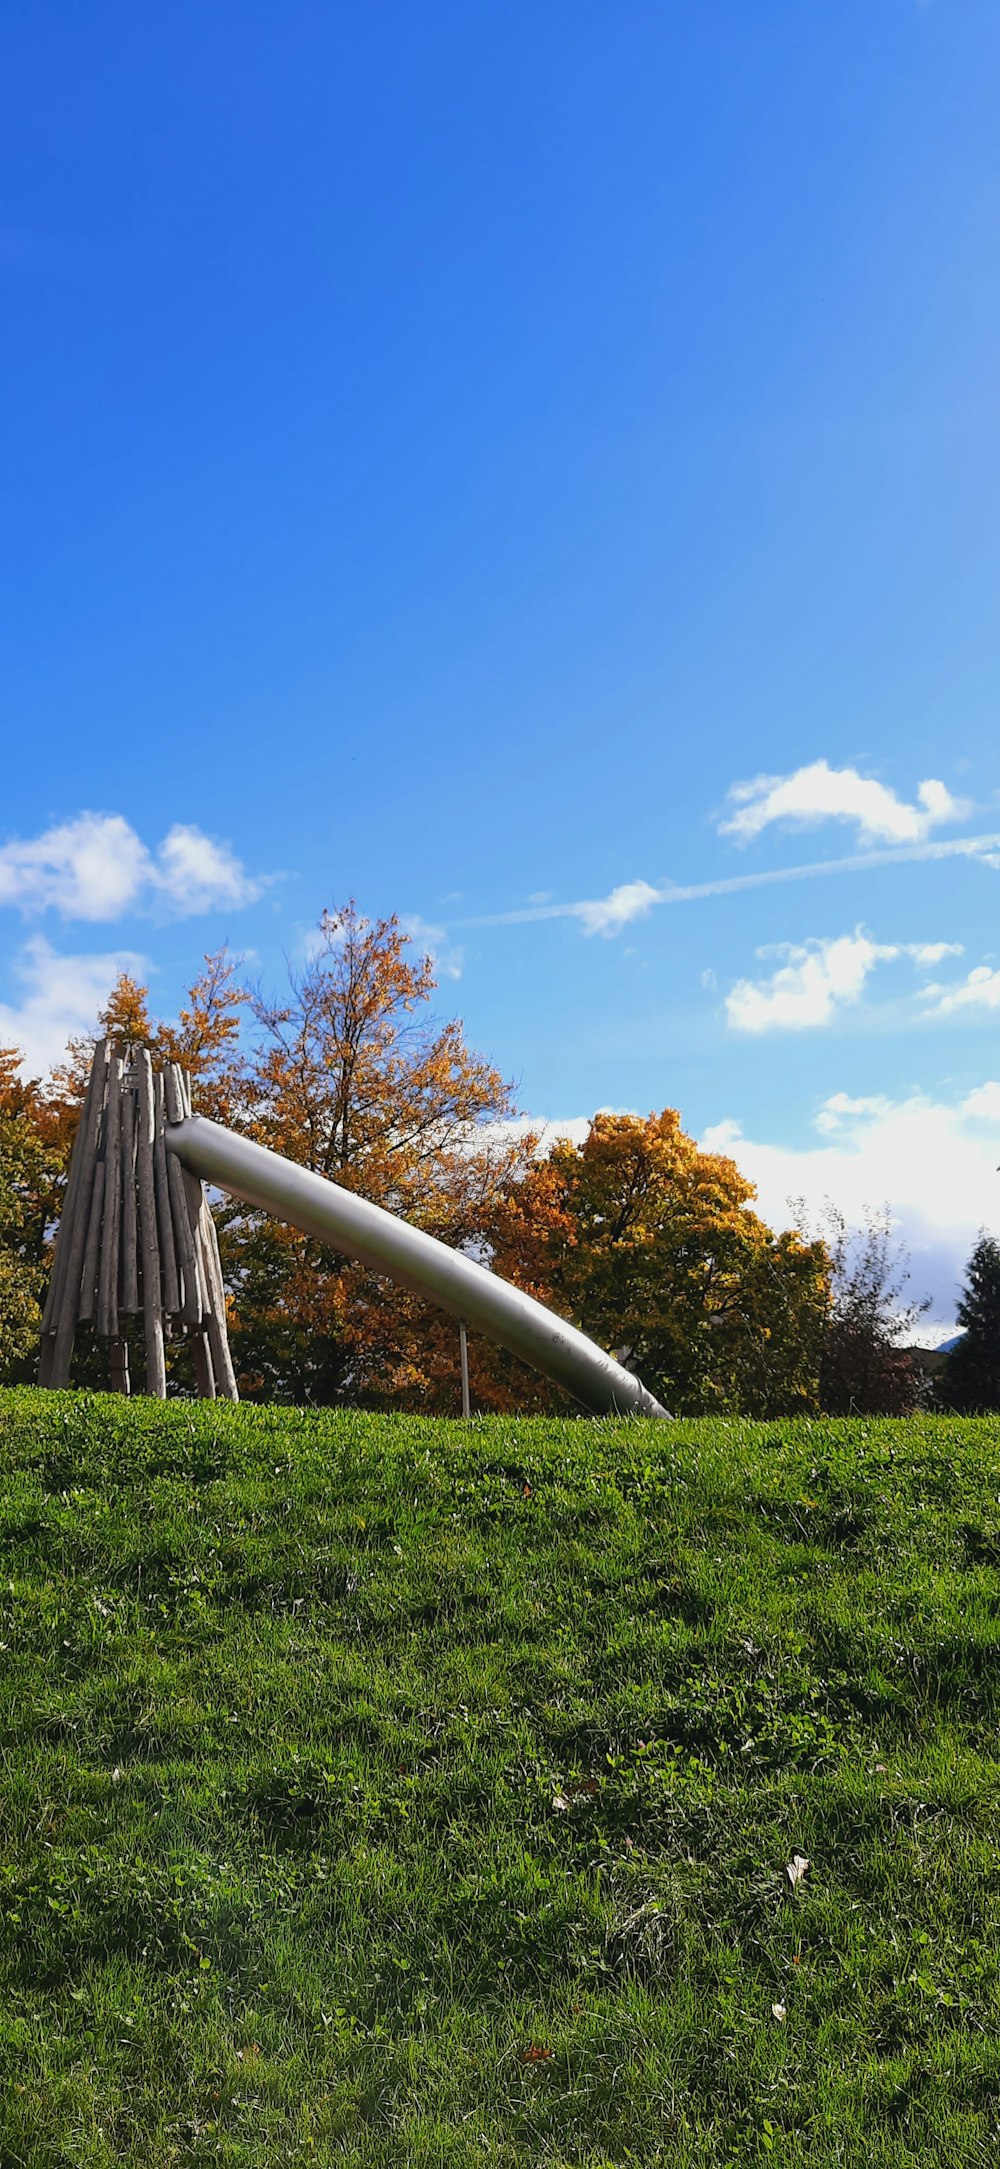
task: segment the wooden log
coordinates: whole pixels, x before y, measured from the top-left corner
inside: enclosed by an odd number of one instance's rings
[[[198,1275],[199,1292],[202,1308],[202,1323],[206,1318],[211,1307],[211,1298],[202,1260],[199,1232],[204,1199],[204,1190],[200,1178],[181,1164],[181,1169],[187,1217],[192,1237],[192,1242]]]
[[[183,1170],[179,1161],[173,1153],[166,1153],[171,1206],[178,1260],[183,1276],[181,1311],[185,1324],[196,1327],[201,1324],[205,1308],[200,1278],[195,1237],[190,1218]]]
[[[163,1133],[163,1087],[162,1074],[158,1072],[153,1075],[154,1119],[153,1149],[163,1311],[172,1317],[181,1314],[181,1298],[166,1151]]]
[[[199,1252],[198,1231],[203,1195],[200,1179],[187,1171],[172,1153],[167,1153],[168,1171],[171,1184],[171,1199],[179,1261],[182,1266],[184,1279],[182,1313],[186,1325],[195,1326],[204,1321],[211,1307],[201,1267]],[[168,1064],[163,1073],[166,1120],[173,1124],[184,1120],[187,1110],[184,1074],[176,1064]]]
[[[129,1396],[130,1386],[128,1344],[124,1338],[118,1337],[110,1341],[110,1379],[111,1389]]]
[[[225,1293],[216,1229],[207,1201],[203,1199],[199,1231],[203,1268],[210,1299],[207,1323],[216,1383],[217,1395],[235,1402],[240,1398],[228,1340]]]
[[[168,1063],[163,1073],[166,1120],[173,1125],[184,1120],[186,1111],[184,1091],[181,1080],[182,1074],[177,1065]]]
[[[119,1307],[123,1314],[135,1314],[139,1308],[135,1152],[135,1122],[136,1110],[134,1070],[130,1067],[122,1078],[121,1167],[122,1209],[121,1234],[121,1285]]]
[[[122,1059],[116,1056],[112,1058],[109,1070],[104,1170],[105,1174],[97,1312],[97,1331],[105,1338],[118,1339],[118,1287],[120,1244],[121,1168]]]
[[[155,1109],[152,1069],[148,1048],[140,1051],[137,1068],[138,1096],[136,1115],[136,1154],[142,1270],[147,1392],[162,1399],[166,1392],[159,1241],[158,1237],[153,1144]]]
[[[102,1040],[96,1048],[82,1123],[80,1174],[70,1222],[67,1228],[63,1267],[59,1283],[53,1320],[55,1332],[50,1349],[46,1351],[46,1383],[54,1389],[63,1389],[69,1384],[76,1325],[78,1295],[89,1226],[91,1199],[96,1177],[97,1146],[102,1118],[107,1065],[107,1042]]]
[[[212,1396],[238,1400],[238,1390],[228,1342],[226,1324],[225,1293],[215,1227],[200,1178],[184,1169],[184,1182],[189,1217],[195,1239],[213,1379]],[[170,1119],[179,1121],[191,1117],[193,1109],[190,1077],[177,1065],[173,1065],[168,1104]]]
[[[216,1386],[207,1330],[199,1328],[191,1333],[192,1347],[196,1386],[200,1396],[209,1399],[216,1398]]]
[[[107,1042],[102,1040],[96,1047],[81,1113],[77,1124],[42,1324],[43,1336],[55,1333],[65,1280],[73,1219],[78,1206],[85,1165],[89,1168],[88,1141],[91,1111],[95,1097],[103,1097],[104,1081],[107,1059]]]
[[[90,1321],[94,1316],[97,1297],[101,1235],[104,1205],[105,1163],[108,1111],[106,1100],[101,1115],[100,1130],[98,1136],[85,1249],[77,1299],[77,1316],[80,1321]]]

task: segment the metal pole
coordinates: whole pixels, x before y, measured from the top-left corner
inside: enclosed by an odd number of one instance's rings
[[[511,1353],[555,1381],[595,1413],[662,1418],[668,1413],[634,1376],[570,1324],[469,1257],[340,1186],[201,1116],[166,1125],[165,1146],[187,1167],[254,1207],[267,1211],[403,1285],[481,1331]]]
[[[470,1399],[467,1331],[464,1319],[459,1325],[462,1393],[462,1412],[464,1420],[469,1420],[471,1412]]]

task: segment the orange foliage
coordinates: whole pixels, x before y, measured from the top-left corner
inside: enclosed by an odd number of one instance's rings
[[[792,1233],[776,1237],[751,1208],[754,1190],[729,1157],[702,1151],[683,1130],[676,1110],[647,1117],[597,1115],[582,1146],[561,1142],[508,1197],[499,1228],[496,1267],[572,1320],[627,1363],[675,1411],[732,1408],[767,1414],[815,1405],[822,1338],[829,1298],[829,1261],[823,1243],[808,1244]]]
[[[251,1004],[259,1036],[248,1062],[242,1120],[257,1140],[420,1225],[450,1244],[489,1250],[500,1202],[530,1159],[532,1141],[501,1126],[514,1113],[511,1090],[494,1067],[466,1047],[461,1020],[438,1021],[430,1008],[436,982],[430,957],[418,955],[395,917],[369,922],[352,902],[322,916],[314,951],[280,1003],[253,993]],[[235,1345],[246,1388],[291,1398],[455,1408],[458,1385],[458,1327],[392,1285],[309,1239],[239,1207],[231,1213],[224,1253],[234,1282]]]

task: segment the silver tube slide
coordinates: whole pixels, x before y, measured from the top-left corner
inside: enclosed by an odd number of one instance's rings
[[[166,1146],[188,1169],[248,1204],[264,1210],[414,1292],[483,1334],[558,1384],[594,1413],[662,1418],[668,1413],[640,1381],[589,1339],[538,1302],[470,1258],[382,1208],[206,1118],[195,1116],[165,1127]]]

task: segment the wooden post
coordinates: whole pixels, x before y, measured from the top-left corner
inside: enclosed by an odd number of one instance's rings
[[[193,1355],[196,1385],[200,1396],[209,1399],[216,1399],[216,1386],[207,1330],[197,1328],[190,1333]]]
[[[124,1073],[121,1127],[121,1156],[122,1240],[120,1310],[126,1314],[135,1314],[139,1308],[138,1278],[136,1189],[135,1144],[135,1072],[131,1067]]]
[[[112,1340],[118,1339],[118,1296],[121,1164],[122,1059],[114,1056],[110,1065],[105,1147],[103,1217],[101,1238],[97,1318],[97,1330],[102,1337]]]
[[[102,1041],[96,1049],[85,1096],[75,1135],[67,1183],[41,1330],[46,1336],[56,1332],[60,1313],[62,1292],[65,1285],[72,1228],[85,1178],[92,1173],[89,1152],[91,1112],[96,1097],[103,1098],[104,1078],[107,1056],[106,1042]]]
[[[96,1304],[104,1207],[105,1161],[108,1115],[106,1100],[101,1115],[99,1132],[96,1142],[96,1157],[90,1201],[90,1207],[82,1269],[78,1293],[77,1316],[82,1321],[89,1321],[93,1318]]]
[[[215,1227],[200,1179],[185,1168],[182,1172],[188,1223],[190,1227],[198,1265],[204,1324],[208,1338],[206,1353],[212,1373],[212,1395],[238,1401],[238,1391],[226,1330],[225,1293]],[[191,1082],[179,1065],[170,1065],[165,1076],[165,1094],[167,1117],[172,1122],[179,1122],[192,1116]],[[172,1165],[179,1165],[174,1155],[167,1155]]]
[[[74,1193],[72,1217],[65,1232],[65,1265],[56,1296],[57,1312],[52,1315],[56,1330],[48,1367],[48,1383],[55,1389],[66,1388],[69,1383],[85,1248],[88,1241],[92,1194],[97,1178],[96,1160],[97,1144],[102,1117],[107,1064],[107,1044],[102,1040],[95,1053],[91,1082],[81,1123],[83,1128],[79,1183]],[[60,1229],[59,1246],[63,1245],[64,1231]]]
[[[203,1311],[198,1263],[184,1183],[184,1171],[173,1153],[166,1155],[170,1190],[171,1210],[179,1260],[182,1268],[183,1280],[181,1311],[185,1324],[196,1327],[202,1323]]]
[[[207,1324],[218,1395],[236,1402],[239,1397],[236,1377],[228,1341],[224,1284],[216,1230],[207,1202],[203,1200],[199,1229],[202,1260],[210,1296]]]
[[[188,1173],[172,1152],[167,1155],[175,1230],[178,1236],[178,1252],[184,1268],[184,1293],[183,1314],[185,1323],[195,1326],[206,1320],[212,1306],[202,1273],[197,1234],[202,1198],[202,1188],[199,1178]],[[176,1065],[168,1065],[164,1073],[165,1116],[171,1124],[184,1120],[187,1110],[181,1074]]]
[[[462,1398],[462,1412],[464,1420],[469,1420],[471,1411],[469,1377],[467,1331],[465,1323],[460,1321],[460,1351]]]
[[[110,1341],[110,1367],[111,1389],[129,1396],[130,1386],[128,1344],[124,1338],[118,1337]]]
[[[144,1046],[138,1056],[138,1096],[136,1134],[140,1237],[142,1250],[143,1301],[147,1390],[150,1395],[165,1398],[166,1387],[159,1246],[157,1224],[153,1142],[154,1138],[155,1104],[150,1053]]]
[[[159,1236],[163,1309],[171,1317],[180,1315],[181,1302],[167,1165],[167,1157],[163,1134],[163,1081],[161,1072],[153,1076],[154,1102],[154,1121],[153,1148],[157,1221]]]

